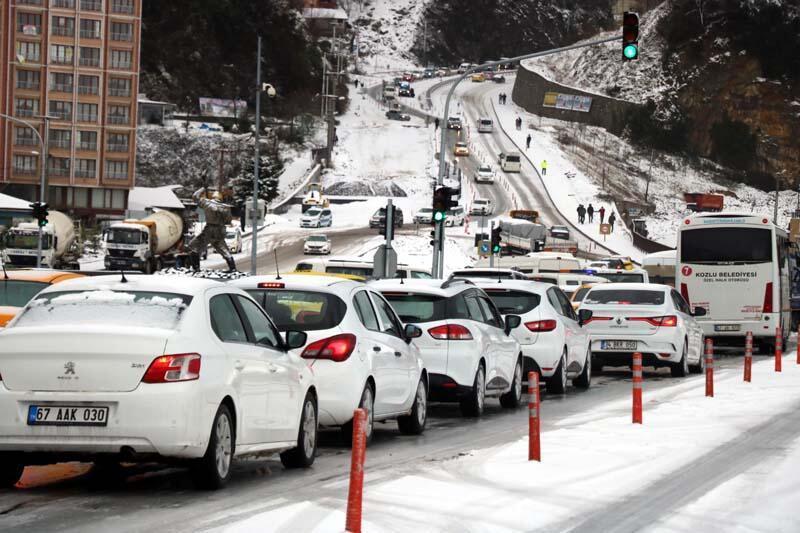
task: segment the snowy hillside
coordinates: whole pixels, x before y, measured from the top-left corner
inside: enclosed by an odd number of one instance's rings
[[[345,10],[349,5],[349,15],[351,23],[356,28],[360,51],[361,69],[368,72],[392,69],[402,69],[414,67],[417,61],[410,51],[423,12],[428,2],[427,0],[352,0],[344,3]]]

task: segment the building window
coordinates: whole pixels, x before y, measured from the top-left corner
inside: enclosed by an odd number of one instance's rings
[[[31,98],[15,98],[15,116],[20,117],[32,117],[39,114],[39,100]]]
[[[108,108],[108,124],[129,124],[129,106],[110,105]]]
[[[70,173],[70,158],[56,157],[48,157],[48,165],[47,174],[50,176],[65,177],[69,177]]]
[[[105,170],[105,177],[112,179],[128,179],[128,161],[119,161],[107,160]]]
[[[74,199],[74,207],[79,208],[88,208],[88,189],[84,188],[75,188],[73,193]]]
[[[71,65],[73,64],[74,46],[58,45],[51,45],[50,50],[50,61],[55,64]]]
[[[121,210],[125,208],[126,192],[125,190],[117,189],[112,189],[112,195],[111,208],[114,209]]]
[[[75,34],[75,19],[72,17],[52,16],[52,26],[51,31],[52,35],[59,36],[73,37]]]
[[[16,87],[19,89],[39,90],[40,86],[40,71],[16,70],[17,78],[17,83]]]
[[[132,65],[132,55],[131,51],[125,50],[115,50],[111,49],[111,68],[125,70],[130,70]]]
[[[74,79],[73,74],[53,72],[55,73],[51,73],[50,90],[56,92],[69,93],[73,93],[73,81]]]
[[[80,122],[87,122],[96,123],[98,120],[98,105],[96,104],[78,103],[77,108],[78,113],[77,120]]]
[[[56,8],[69,9],[75,9],[75,0],[53,0],[52,7]]]
[[[51,129],[49,132],[49,146],[54,148],[67,149],[71,149],[71,131],[69,130]]]
[[[128,152],[129,148],[129,137],[127,134],[109,133],[107,139],[107,151],[112,152]]]
[[[109,93],[111,96],[122,97],[131,97],[131,80],[126,78],[113,78],[113,77],[109,79]]]
[[[133,26],[131,23],[111,22],[111,41],[125,41],[129,42],[133,40]]]
[[[80,66],[96,67],[100,67],[100,48],[88,47],[80,47]]]
[[[41,14],[18,12],[17,15],[17,31],[22,33],[25,35],[40,35],[42,28],[42,18]]]
[[[134,0],[112,0],[112,13],[122,14],[126,14],[130,15],[134,14]]]
[[[39,42],[27,42],[19,41],[16,43],[17,55],[25,62],[32,62],[37,63],[40,61],[41,53],[41,47]]]
[[[96,178],[96,168],[97,164],[96,160],[92,159],[76,159],[76,165],[75,176],[82,178]]]
[[[81,0],[80,4],[81,10],[86,11],[101,11],[102,7],[102,0]]]
[[[17,146],[35,146],[39,145],[38,138],[32,129],[28,127],[14,127],[14,144]]]
[[[88,94],[95,95],[99,94],[99,76],[83,75],[79,75],[79,94]]]
[[[13,160],[13,172],[20,175],[35,175],[37,170],[37,163],[38,157],[31,155],[19,155],[15,154]]]
[[[65,101],[51,100],[49,103],[49,114],[61,120],[72,121],[72,103]]]
[[[17,5],[43,6],[42,5],[42,0],[17,0]]]
[[[93,131],[79,131],[79,138],[78,149],[82,150],[95,151],[97,150],[97,132]]]
[[[88,39],[101,39],[101,23],[99,20],[89,19],[83,19],[83,17],[80,21],[80,37]]]

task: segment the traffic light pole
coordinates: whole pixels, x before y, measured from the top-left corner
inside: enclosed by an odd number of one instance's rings
[[[494,226],[494,222],[492,220],[490,223],[490,247],[489,266],[490,268],[494,268],[494,260],[495,262],[494,255],[495,257],[494,250],[494,244],[491,240],[491,236],[493,235]]]
[[[42,141],[41,170],[40,179],[40,204],[44,205],[46,201],[47,178],[46,175],[47,155],[49,150],[49,117],[43,117],[44,123],[44,135]],[[41,264],[43,248],[43,225],[39,222],[38,227],[37,260],[36,264],[37,268],[41,268]],[[50,268],[54,267],[51,263]]]

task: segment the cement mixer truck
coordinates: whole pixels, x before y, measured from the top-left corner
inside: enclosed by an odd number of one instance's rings
[[[49,211],[47,223],[42,229],[42,253],[41,266],[46,268],[61,269],[79,269],[77,261],[80,254],[73,221],[69,216],[57,211]],[[14,266],[27,267],[36,266],[37,261],[38,235],[39,228],[36,222],[21,222],[7,232],[5,236],[5,248],[3,252],[3,258],[6,263]]]
[[[104,233],[104,240],[106,251],[104,262],[106,270],[138,270],[148,274],[169,265],[174,265],[177,259],[183,256],[184,219],[178,214],[161,209],[143,219],[129,219],[111,225]]]

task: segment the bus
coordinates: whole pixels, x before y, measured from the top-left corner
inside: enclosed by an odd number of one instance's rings
[[[677,250],[667,250],[665,251],[657,252],[646,255],[642,260],[642,268],[648,273],[650,283],[663,284],[675,287],[675,280],[676,260]]]
[[[493,133],[493,121],[489,118],[481,117],[478,121],[478,133]]]
[[[499,160],[500,166],[504,172],[521,172],[521,156],[519,152],[504,152],[499,155]]]
[[[752,332],[754,340],[765,350],[775,349],[776,326],[782,326],[784,342],[788,336],[790,324],[790,282],[787,257],[788,233],[777,227],[767,217],[729,213],[710,213],[691,216],[684,219],[679,227],[675,277],[676,287],[693,309],[699,307],[706,308],[706,315],[698,318],[706,337],[716,338],[718,343],[739,345],[748,331]]]

